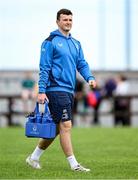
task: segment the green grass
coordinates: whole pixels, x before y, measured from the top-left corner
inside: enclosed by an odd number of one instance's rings
[[[71,171],[62,151],[60,147],[58,137],[55,141],[47,151],[42,155],[41,160],[41,164],[43,168],[40,170],[36,170],[32,169],[25,164],[25,160],[29,153],[31,153],[37,143],[37,139],[27,138],[24,135],[24,128],[1,128],[0,131],[0,179],[65,179],[128,179],[138,179],[138,129],[134,128],[98,128],[74,128],[72,132],[72,136],[75,154],[79,162],[80,162],[87,167],[91,168],[91,173],[73,172]]]

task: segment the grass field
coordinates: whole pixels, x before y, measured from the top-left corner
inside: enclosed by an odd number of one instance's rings
[[[42,155],[41,160],[41,164],[43,168],[40,170],[36,170],[32,169],[25,164],[25,160],[28,155],[34,148],[37,142],[37,139],[31,139],[24,137],[24,128],[1,128],[0,131],[0,179],[108,179],[138,179],[138,129],[134,128],[102,128],[75,128],[72,130],[72,134],[74,149],[78,161],[87,167],[91,168],[91,172],[87,173],[77,172],[73,172],[71,171],[62,151],[59,144],[58,137],[56,140],[46,152]]]

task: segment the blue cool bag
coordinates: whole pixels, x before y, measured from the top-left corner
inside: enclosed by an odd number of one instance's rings
[[[36,106],[34,112],[28,115],[27,117],[27,121],[25,125],[25,135],[28,137],[45,138],[54,138],[56,135],[56,125],[52,118],[48,107],[48,103],[46,101],[44,105],[45,105],[45,109],[43,113],[39,112],[39,104],[37,101]]]

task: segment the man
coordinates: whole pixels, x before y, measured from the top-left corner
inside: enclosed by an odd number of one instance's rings
[[[52,32],[48,38],[42,43],[41,52],[40,63],[39,86],[38,102],[42,104],[47,100],[49,103],[49,107],[54,120],[57,124],[57,134],[59,134],[60,139],[60,143],[64,153],[70,165],[72,170],[79,171],[90,171],[90,169],[85,168],[78,163],[74,155],[72,146],[71,139],[72,115],[73,95],[75,87],[76,77],[76,70],[80,71],[79,72],[89,84],[91,86],[94,88],[96,87],[96,83],[95,79],[90,72],[89,66],[88,65],[84,58],[80,43],[75,39],[71,36],[70,32],[72,25],[72,16],[73,16],[71,11],[67,9],[62,9],[57,12],[57,20],[56,22],[58,26],[58,30]],[[40,139],[38,145],[34,151],[26,160],[27,163],[34,168],[38,169],[42,168],[39,163],[39,159],[46,148],[52,143],[54,139]]]

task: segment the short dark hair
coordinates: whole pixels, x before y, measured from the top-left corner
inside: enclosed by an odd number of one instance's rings
[[[62,14],[69,15],[73,15],[73,13],[68,9],[60,9],[57,13],[57,20],[61,19],[60,18],[61,13]]]

